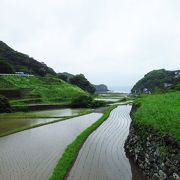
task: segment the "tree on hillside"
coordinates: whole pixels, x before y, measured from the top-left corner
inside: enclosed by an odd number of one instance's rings
[[[7,98],[1,95],[0,96],[0,113],[9,112],[11,112],[11,108]]]
[[[40,76],[44,76],[43,77],[46,75],[46,71],[45,68],[40,68],[38,72]]]
[[[72,104],[72,107],[78,108],[82,108],[83,107],[88,108],[92,107],[93,99],[91,96],[87,95],[82,95],[75,97],[72,101],[71,106]]]
[[[3,74],[10,74],[15,73],[15,72],[11,65],[1,60],[0,61],[0,73]]]
[[[58,74],[57,76],[59,76],[57,77],[65,81],[68,81],[68,77],[66,75],[62,74]]]
[[[96,89],[95,88],[85,77],[83,74],[78,74],[80,75],[75,75],[75,76],[69,79],[70,83],[76,85],[82,89],[92,94],[94,93]]]

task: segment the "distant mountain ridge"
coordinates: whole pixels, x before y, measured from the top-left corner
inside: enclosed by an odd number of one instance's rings
[[[180,84],[180,70],[177,70],[171,71],[163,69],[158,69],[160,70],[154,70],[148,73],[140,80],[135,84],[131,91],[133,93],[139,94],[144,92],[145,93],[153,93],[159,91],[161,91],[169,89],[175,89],[179,90]]]
[[[0,60],[1,62],[5,62],[12,66],[12,67],[14,70],[15,71],[24,72],[41,76],[44,76],[48,74],[52,75],[56,75],[56,73],[52,68],[48,67],[45,63],[41,62],[38,61],[33,58],[32,58],[27,55],[14,50],[6,44],[4,42],[0,41]]]

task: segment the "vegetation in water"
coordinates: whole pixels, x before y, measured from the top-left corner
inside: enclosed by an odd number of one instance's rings
[[[138,110],[133,113],[133,117],[135,121],[137,123],[149,125],[161,132],[168,135],[172,136],[178,140],[180,140],[180,92],[178,91],[176,92],[172,92],[161,94],[147,95],[143,95],[135,101],[136,106],[139,107],[136,109]]]

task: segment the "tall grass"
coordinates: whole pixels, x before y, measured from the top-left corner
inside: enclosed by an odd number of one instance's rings
[[[137,99],[135,103],[140,106],[137,110],[133,115],[135,122],[136,122],[149,125],[153,127],[161,132],[172,136],[178,140],[180,140],[180,92],[168,92],[170,93],[151,95],[144,95],[138,99]]]

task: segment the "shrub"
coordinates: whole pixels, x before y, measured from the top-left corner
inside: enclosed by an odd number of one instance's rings
[[[95,108],[104,106],[107,104],[103,101],[101,101],[93,100],[93,97],[89,95],[81,95],[77,97],[72,100],[72,107],[81,108]]]
[[[128,100],[126,97],[123,97],[120,101],[120,102],[124,102]]]
[[[68,82],[68,77],[66,75],[62,74],[58,74],[58,78],[63,80],[67,82]]]
[[[91,96],[87,95],[81,95],[77,97],[72,100],[72,105],[71,103],[72,107],[80,108],[81,107],[88,108],[92,107],[93,99]]]
[[[11,110],[11,108],[7,98],[1,95],[0,96],[0,113],[6,112],[10,112]]]
[[[94,100],[92,106],[94,108],[102,107],[107,105],[108,104],[104,101],[96,100]]]
[[[176,90],[180,91],[180,83],[177,83],[174,88]]]

